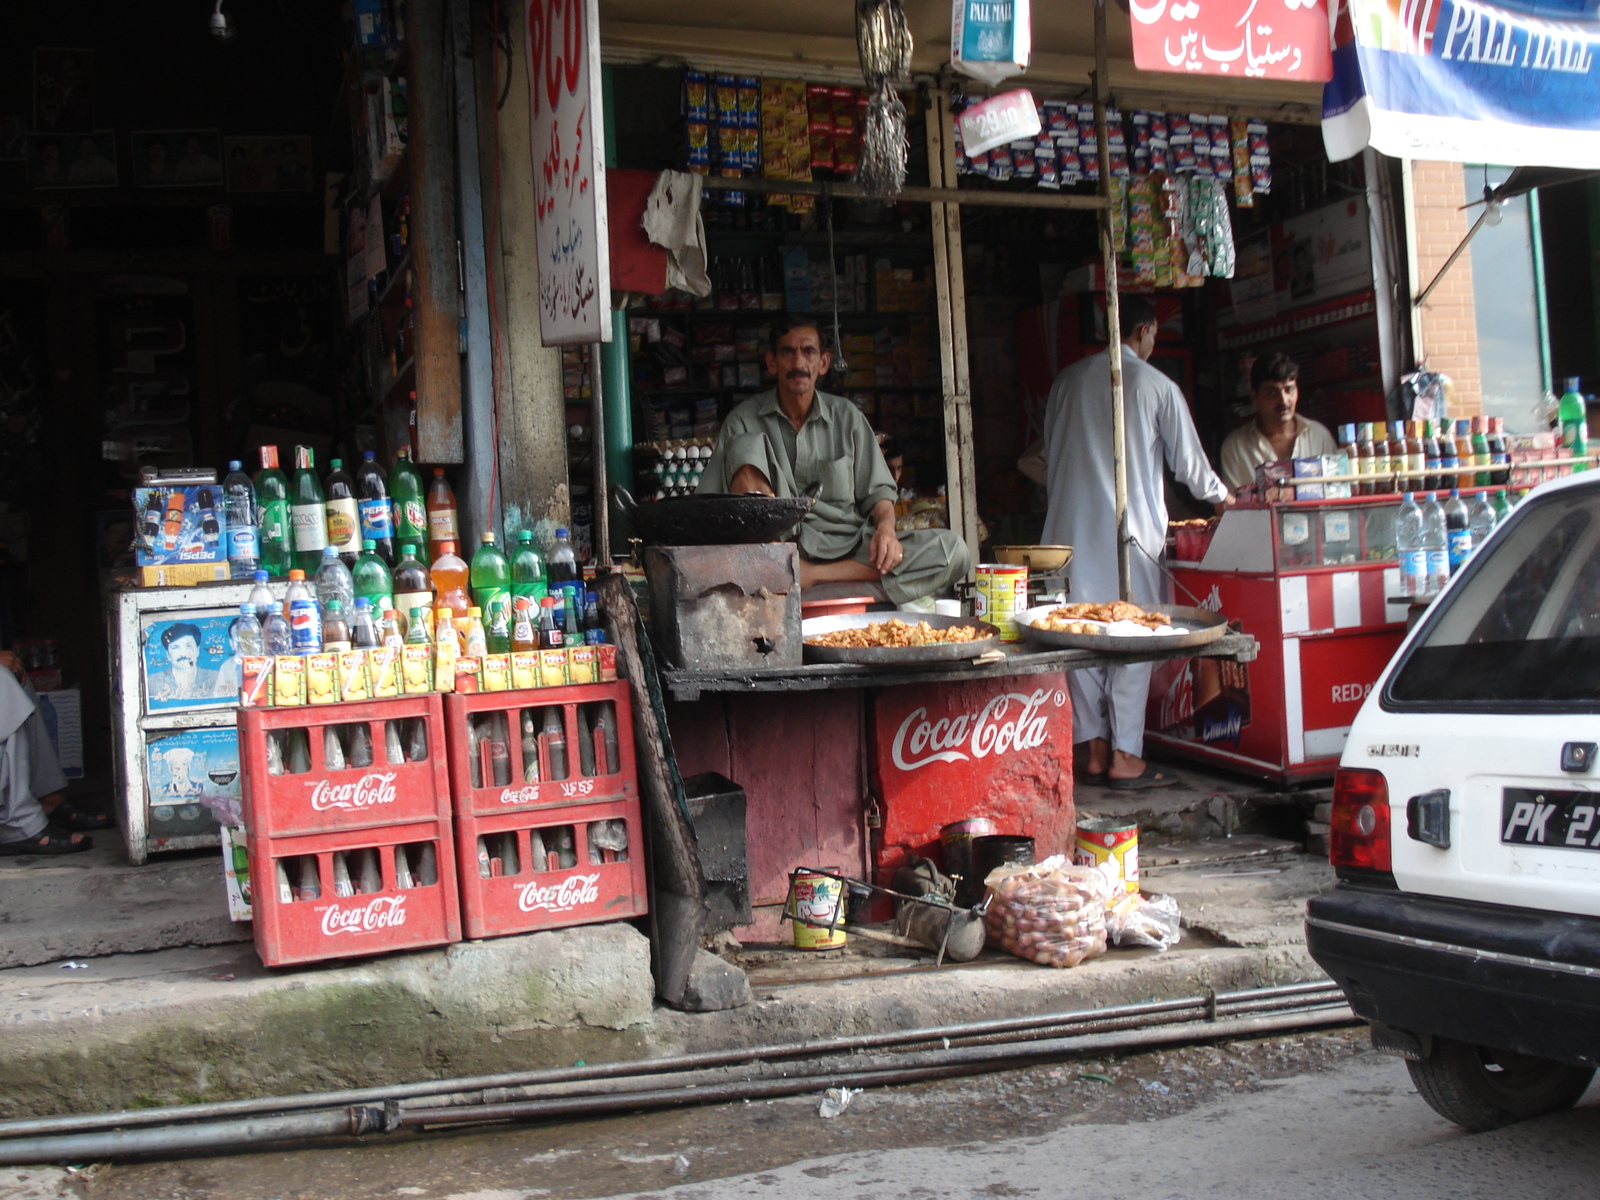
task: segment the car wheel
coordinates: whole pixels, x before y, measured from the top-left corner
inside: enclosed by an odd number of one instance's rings
[[[1518,1121],[1572,1107],[1587,1089],[1596,1071],[1592,1069],[1436,1037],[1429,1058],[1406,1063],[1419,1095],[1440,1115],[1471,1132],[1491,1130]]]

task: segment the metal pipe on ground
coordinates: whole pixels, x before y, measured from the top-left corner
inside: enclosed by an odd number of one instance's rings
[[[704,1087],[667,1087],[614,1094],[555,1097],[514,1103],[403,1110],[396,1105],[362,1106],[243,1121],[203,1123],[0,1141],[0,1165],[69,1161],[94,1161],[278,1143],[293,1138],[576,1116],[802,1094],[830,1086],[874,1086],[918,1082],[975,1073],[1032,1060],[1222,1038],[1248,1036],[1350,1023],[1356,1019],[1347,1005],[1340,1003],[1262,1016],[1212,1022],[1171,1024],[1142,1029],[995,1046],[961,1047],[887,1057],[864,1068],[858,1059],[839,1062],[838,1069],[781,1079],[735,1080]]]
[[[1001,1018],[960,1024],[686,1054],[660,1058],[416,1082],[404,1084],[120,1111],[0,1121],[0,1146],[8,1138],[140,1126],[433,1097],[502,1088],[666,1074],[672,1072],[779,1059],[808,1058],[889,1047],[978,1038],[1143,1017],[1168,1016],[1196,1009],[1214,1015],[1244,1005],[1342,995],[1336,984],[1323,980],[1264,988],[1015,1018]]]

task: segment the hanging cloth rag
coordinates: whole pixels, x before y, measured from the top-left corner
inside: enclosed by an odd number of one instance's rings
[[[698,175],[670,170],[661,172],[646,202],[642,223],[646,235],[651,242],[664,248],[668,254],[666,281],[668,287],[686,291],[698,297],[707,296],[711,291],[711,283],[706,272],[707,260],[705,233],[700,210],[701,180]]]

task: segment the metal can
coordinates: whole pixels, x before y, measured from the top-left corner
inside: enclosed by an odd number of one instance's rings
[[[972,852],[973,839],[994,834],[998,831],[995,822],[987,818],[971,818],[943,825],[940,834],[944,872],[949,875],[958,875],[964,880],[970,879],[973,873]]]
[[[1026,610],[1028,603],[1028,567],[1003,564],[978,564],[975,570],[974,617],[999,627],[1002,642],[1017,642],[1022,637],[1015,616]]]
[[[1089,818],[1077,823],[1073,859],[1076,864],[1098,868],[1106,875],[1112,886],[1113,901],[1118,891],[1138,893],[1140,889],[1138,867],[1138,827],[1136,823],[1114,818]]]
[[[794,948],[804,950],[829,950],[844,947],[847,939],[843,926],[845,887],[840,879],[801,868],[791,873],[789,894],[786,912],[792,921]]]

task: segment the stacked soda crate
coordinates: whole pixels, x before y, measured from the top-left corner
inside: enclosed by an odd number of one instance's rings
[[[637,778],[627,684],[611,683],[529,691],[446,696],[445,707],[463,920],[467,937],[478,938],[627,918],[643,914],[647,907]]]
[[[447,944],[461,939],[442,703],[436,694],[375,702],[289,709],[241,709],[238,715],[243,798],[254,899],[254,940],[263,963],[275,966]]]
[[[647,910],[640,810],[627,684],[608,683],[460,695],[432,694],[318,708],[240,709],[239,721],[245,819],[249,831],[256,948],[266,966],[277,966],[440,945],[466,937],[481,938],[633,917]]]

